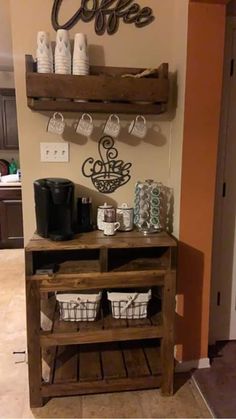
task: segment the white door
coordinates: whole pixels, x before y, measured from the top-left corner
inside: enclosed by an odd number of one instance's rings
[[[213,260],[213,268],[211,302],[210,325],[210,343],[214,343],[217,340],[231,340],[236,339],[236,18],[228,18],[227,26],[224,81],[221,126],[221,134],[219,150],[216,202],[216,211],[214,235]]]

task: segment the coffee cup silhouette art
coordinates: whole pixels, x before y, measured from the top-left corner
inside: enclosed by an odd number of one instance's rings
[[[82,172],[85,177],[90,177],[94,186],[99,192],[107,194],[113,193],[115,190],[124,185],[131,179],[130,170],[132,163],[126,163],[122,160],[117,159],[118,155],[118,150],[114,146],[114,138],[107,136],[103,136],[100,140],[98,144],[98,148],[100,159],[96,160],[94,158],[90,157],[85,160],[82,167]]]

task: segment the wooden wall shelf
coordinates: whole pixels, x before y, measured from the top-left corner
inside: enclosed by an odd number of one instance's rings
[[[36,72],[35,64],[32,56],[26,54],[26,87],[28,103],[29,108],[36,111],[90,112],[108,113],[159,114],[166,111],[169,94],[168,64],[162,64],[155,75],[142,78],[122,78],[121,75],[126,74],[139,74],[144,69],[130,68],[106,67],[90,66],[90,75],[85,76],[50,74],[41,74]]]

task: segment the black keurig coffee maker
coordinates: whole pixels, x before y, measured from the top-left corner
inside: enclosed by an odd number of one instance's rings
[[[46,178],[37,180],[34,183],[35,208],[36,214],[37,232],[40,236],[51,239],[55,241],[69,240],[72,239],[74,234],[72,229],[73,219],[74,197],[74,185],[70,180],[57,178]]]

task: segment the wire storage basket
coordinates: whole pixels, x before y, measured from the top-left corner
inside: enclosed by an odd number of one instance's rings
[[[102,291],[97,293],[86,294],[80,293],[56,293],[56,299],[59,305],[60,316],[60,320],[69,321],[95,321],[100,307],[100,302],[102,295]]]
[[[112,316],[116,319],[142,319],[147,318],[147,311],[148,303],[151,298],[151,290],[141,293],[135,292],[107,292],[108,298],[111,304]]]

